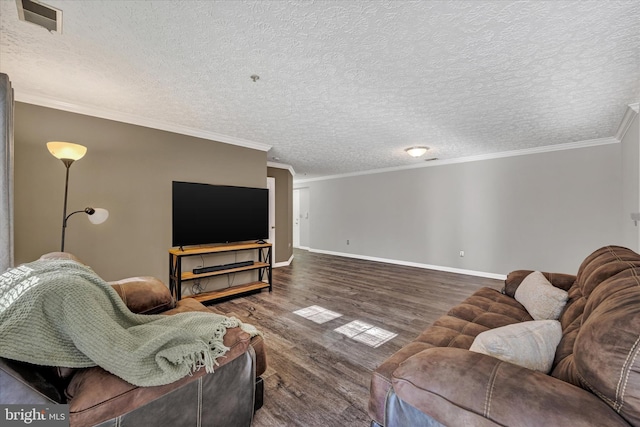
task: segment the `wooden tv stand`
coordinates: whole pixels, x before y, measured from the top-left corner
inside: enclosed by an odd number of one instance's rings
[[[170,281],[169,288],[172,295],[179,301],[182,297],[182,282],[187,281],[248,271],[257,270],[258,274],[258,281],[237,285],[222,289],[193,295],[185,296],[185,298],[193,298],[200,302],[224,299],[261,290],[267,288],[272,292],[272,243],[237,243],[204,247],[196,247],[183,249],[173,248],[169,250],[169,273]],[[182,272],[182,259],[186,257],[247,250],[257,251],[257,258],[252,265],[230,268],[226,268],[214,271],[199,273],[188,271]]]

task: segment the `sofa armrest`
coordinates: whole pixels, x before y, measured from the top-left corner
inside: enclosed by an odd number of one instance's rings
[[[133,277],[117,281],[109,282],[132,312],[142,314],[155,314],[164,312],[175,307],[175,301],[168,289],[163,282],[156,278],[152,277]]]
[[[400,399],[445,425],[474,425],[485,426],[498,425],[521,426],[560,425],[583,426],[603,425],[612,426],[630,426],[627,422],[604,402],[592,393],[545,374],[527,369],[486,355],[455,348],[432,348],[421,352],[409,358],[394,371],[392,381],[393,388]]]
[[[522,282],[533,270],[515,270],[508,274],[507,278],[505,280],[505,285],[503,289],[503,293],[511,297],[515,297],[515,293],[517,289]],[[568,291],[570,287],[574,284],[576,277],[575,275],[557,273],[541,272],[553,286]]]

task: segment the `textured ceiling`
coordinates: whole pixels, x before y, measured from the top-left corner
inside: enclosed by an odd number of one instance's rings
[[[0,71],[8,73],[18,94],[49,98],[77,106],[111,111],[273,146],[268,155],[294,167],[297,179],[416,164],[403,150],[413,144],[433,147],[427,157],[450,159],[614,136],[627,105],[640,100],[640,1],[312,1],[44,1],[63,11],[63,34],[52,34],[32,24],[18,21],[15,0],[0,0]],[[261,76],[257,83],[250,79],[252,73]]]

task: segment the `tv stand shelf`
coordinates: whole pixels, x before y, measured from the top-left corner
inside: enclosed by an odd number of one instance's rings
[[[237,243],[205,247],[181,248],[169,249],[170,289],[171,294],[178,300],[182,299],[182,282],[205,278],[255,270],[259,273],[257,281],[193,295],[185,296],[185,298],[193,298],[200,302],[210,301],[229,298],[238,295],[250,293],[266,289],[272,290],[272,245],[268,243]],[[237,267],[202,273],[194,273],[190,271],[182,272],[182,259],[186,257],[249,250],[257,252],[257,260],[251,265]]]

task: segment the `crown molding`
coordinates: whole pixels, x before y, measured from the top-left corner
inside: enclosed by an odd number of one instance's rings
[[[230,136],[165,122],[136,115],[107,109],[73,103],[52,98],[23,91],[15,90],[15,97],[16,101],[64,111],[110,120],[186,135],[261,151],[269,151],[273,146],[262,143],[252,141]]]
[[[630,126],[633,120],[640,110],[640,103],[635,103],[633,104],[628,104],[627,108],[616,133],[615,138],[621,141],[624,137]]]
[[[288,171],[292,174],[290,175],[295,176],[295,171],[291,165],[280,163],[268,161],[266,166],[270,167],[289,170]]]
[[[449,159],[435,160],[423,163],[364,171],[298,180],[295,180],[294,184],[301,184],[309,182],[320,181],[350,177],[383,173],[422,168],[487,160],[526,155],[545,153],[566,150],[598,146],[619,143],[620,141],[614,137],[596,139],[574,142],[522,149],[486,154]]]

